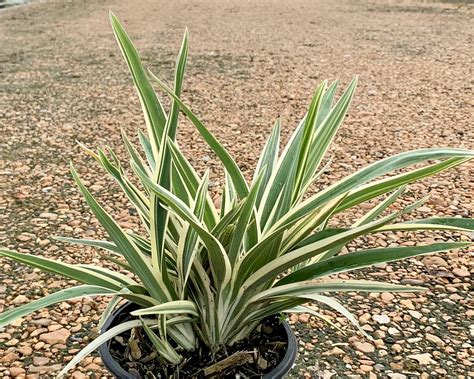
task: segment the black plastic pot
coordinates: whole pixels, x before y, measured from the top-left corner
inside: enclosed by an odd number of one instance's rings
[[[283,378],[289,371],[295,362],[297,353],[297,344],[295,336],[288,323],[284,321],[283,325],[287,338],[287,349],[283,358],[279,364],[270,372],[262,376],[265,379],[276,379]],[[114,359],[110,353],[110,340],[100,346],[98,350],[103,363],[110,373],[119,379],[136,379],[136,377],[131,374],[120,366],[120,364],[116,361]],[[129,302],[120,307],[107,319],[100,332],[104,332],[112,327],[130,318],[129,313],[138,308],[137,305]]]

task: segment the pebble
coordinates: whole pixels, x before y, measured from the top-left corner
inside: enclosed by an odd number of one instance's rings
[[[14,378],[25,375],[25,369],[24,369],[20,367],[9,367],[8,370],[10,371],[10,375]]]
[[[395,297],[392,293],[387,292],[383,292],[381,295],[381,300],[386,303],[390,303]]]
[[[12,304],[17,305],[25,303],[26,303],[30,300],[24,295],[19,295],[12,300]]]
[[[325,355],[333,355],[337,356],[339,355],[343,355],[345,354],[344,350],[343,350],[336,346],[331,350],[324,353],[322,354]]]
[[[300,323],[308,323],[310,318],[309,314],[303,313],[298,315],[298,319]]]
[[[423,316],[423,314],[417,311],[411,310],[409,310],[408,313],[414,318],[418,320],[422,318]]]
[[[375,351],[375,348],[371,343],[367,342],[361,342],[357,341],[353,343],[354,348],[359,351],[365,353],[371,353]]]
[[[431,342],[440,347],[443,347],[445,344],[445,342],[439,337],[435,335],[428,333],[426,333],[425,336],[426,340]]]
[[[391,321],[389,316],[385,314],[381,315],[373,315],[372,318],[379,324],[387,324]]]
[[[449,265],[448,264],[443,258],[436,256],[428,256],[422,259],[423,264],[427,267],[433,267],[431,266],[438,267],[446,267]]]
[[[388,331],[389,335],[394,336],[399,336],[401,333],[398,329],[394,327],[390,327],[389,329],[388,327]]]
[[[48,364],[50,360],[49,358],[45,357],[36,356],[34,357],[33,358],[33,364],[36,366],[44,366]]]
[[[74,371],[71,375],[71,379],[87,379],[87,376],[83,373],[79,371]]]
[[[44,342],[50,344],[65,344],[71,333],[70,334],[69,330],[62,328],[64,329],[61,329],[55,330],[49,333],[45,333],[40,335],[39,339]]]
[[[427,353],[422,353],[424,354],[416,354],[408,355],[407,357],[418,361],[418,363],[422,365],[427,365],[434,364],[437,362],[433,360],[431,354]]]
[[[402,299],[404,300],[400,300],[400,304],[407,308],[411,310],[415,310],[415,306],[414,306],[412,301],[408,299]]]
[[[19,342],[19,340],[15,338],[12,338],[11,340],[5,343],[5,345],[10,347],[12,346],[16,346]]]
[[[6,363],[10,363],[18,360],[19,358],[18,354],[17,354],[13,352],[10,352],[6,354],[1,358],[0,357],[0,362]]]
[[[465,278],[463,277],[468,277],[470,276],[470,272],[468,270],[461,268],[454,268],[452,271],[455,276]]]

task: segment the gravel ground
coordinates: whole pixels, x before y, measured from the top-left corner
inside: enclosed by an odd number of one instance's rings
[[[472,5],[425,2],[277,0],[247,1],[224,0],[123,2],[108,0],[42,2],[0,11],[0,245],[71,262],[91,262],[106,265],[92,249],[64,246],[51,239],[54,235],[100,238],[104,235],[88,211],[68,173],[68,161],[72,159],[95,194],[109,205],[124,227],[136,228],[137,222],[120,193],[108,190],[111,183],[78,149],[75,139],[93,146],[108,144],[123,153],[119,136],[120,127],[132,134],[143,124],[140,106],[108,23],[107,9],[111,9],[123,20],[148,65],[163,78],[170,79],[183,28],[189,26],[191,48],[184,97],[236,157],[241,167],[250,172],[276,116],[281,115],[286,137],[304,113],[315,85],[324,78],[339,78],[344,86],[356,74],[361,80],[351,111],[332,148],[335,164],[320,183],[327,184],[372,161],[409,149],[438,146],[474,148],[472,60]],[[324,311],[347,335],[304,315],[290,317],[300,340],[300,354],[291,377],[461,377],[474,377],[472,336],[474,310],[470,288],[473,268],[472,252],[462,251],[382,266],[349,275],[424,285],[430,289],[424,294],[348,294],[340,298],[359,318],[366,330],[376,337],[374,342],[365,341],[340,315]],[[0,331],[0,376],[50,377],[96,334],[95,326],[106,303],[100,298],[65,303],[38,313]],[[474,164],[467,165],[412,186],[405,201],[430,194],[432,199],[419,210],[418,216],[441,215],[474,217]],[[74,284],[0,259],[0,310]],[[210,164],[216,174],[212,182],[217,190],[221,179],[218,163],[187,122],[183,125],[179,141],[199,169]],[[415,234],[391,234],[360,240],[357,244],[385,246],[395,242],[413,246]],[[85,359],[71,377],[108,377],[96,356]],[[417,234],[416,241],[469,240],[470,235]]]

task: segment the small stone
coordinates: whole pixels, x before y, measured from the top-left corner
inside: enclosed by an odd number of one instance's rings
[[[29,323],[36,325],[41,326],[48,326],[53,321],[50,319],[43,318],[39,319],[33,320]]]
[[[65,344],[70,335],[70,332],[66,329],[62,328],[64,329],[59,329],[49,333],[45,333],[40,336],[40,340],[45,342],[49,344]]]
[[[327,355],[336,356],[345,354],[345,352],[343,350],[336,346],[331,350],[323,353],[323,355]]]
[[[389,316],[385,314],[381,315],[373,315],[372,317],[374,320],[375,321],[380,324],[387,324],[391,321]]]
[[[40,218],[44,218],[52,220],[56,220],[58,217],[58,215],[54,213],[44,212],[39,215]]]
[[[14,338],[9,341],[4,344],[9,347],[14,346],[16,346],[19,342],[19,340]]]
[[[30,300],[24,295],[19,295],[12,300],[12,304],[16,305],[26,303]]]
[[[23,233],[21,234],[16,237],[18,241],[25,242],[30,240],[34,237],[32,235],[25,233]]]
[[[6,363],[10,363],[15,361],[19,359],[19,355],[13,352],[9,352],[0,359],[0,362]]]
[[[36,356],[34,357],[33,358],[33,364],[36,366],[43,366],[48,364],[50,360],[49,358]]]
[[[359,351],[365,353],[371,353],[375,351],[375,348],[371,343],[367,342],[361,342],[357,341],[353,343],[354,348]]]
[[[420,212],[427,213],[432,212],[432,209],[430,207],[426,206],[422,206],[418,208],[419,213]]]
[[[32,354],[33,348],[32,350],[31,346],[26,345],[26,346],[21,347],[17,350],[24,356],[28,356]]]
[[[308,322],[310,318],[309,314],[303,313],[298,316],[298,319],[301,324],[302,323],[308,323]]]
[[[440,347],[444,346],[445,344],[445,343],[442,339],[437,336],[432,334],[426,333],[425,338],[429,341]]]
[[[32,332],[31,331],[30,338],[35,337],[43,333],[47,332],[49,331],[45,328],[41,328],[37,329]]]
[[[368,365],[360,365],[359,369],[360,368],[363,371],[367,373],[372,371],[373,369],[373,367]]]
[[[415,306],[413,304],[411,300],[407,299],[402,299],[404,300],[400,300],[400,304],[401,304],[407,308],[411,310],[415,310]]]
[[[470,272],[468,270],[461,268],[454,268],[452,271],[452,272],[455,276],[462,277],[468,277],[470,276]]]
[[[423,317],[423,314],[417,311],[411,310],[409,310],[408,313],[414,318],[419,320],[420,319]]]
[[[408,358],[410,358],[418,361],[419,364],[422,365],[436,364],[436,361],[433,360],[431,354],[429,353],[424,353],[422,354],[418,354],[408,355]]]
[[[87,379],[87,376],[81,372],[79,371],[74,371],[71,375],[71,379]]]
[[[0,333],[0,340],[7,340],[11,339],[11,334],[4,332],[6,333]]]
[[[435,256],[429,256],[422,259],[422,263],[427,267],[446,267],[449,265],[448,264],[443,258]]]
[[[25,375],[25,370],[23,368],[19,367],[10,367],[8,370],[10,371],[10,375],[15,378],[16,377],[22,376]]]
[[[10,326],[14,327],[18,327],[22,324],[24,320],[23,318],[20,318],[15,320],[10,323]]]
[[[87,371],[98,372],[102,370],[102,367],[97,364],[93,363],[90,364],[85,367],[85,368]]]
[[[374,332],[374,337],[378,339],[382,339],[386,337],[386,333],[382,330],[379,329]]]
[[[397,328],[391,327],[389,328],[388,329],[388,333],[392,336],[397,336],[401,334],[401,333]]]
[[[403,370],[403,366],[400,364],[394,362],[390,362],[390,368],[393,370],[399,371]]]
[[[53,325],[49,325],[47,329],[48,329],[49,332],[52,332],[58,330],[62,328],[62,326],[58,324],[51,324]]]
[[[366,323],[371,319],[371,315],[369,313],[365,313],[359,317],[359,321],[361,324],[365,324]]]
[[[82,324],[79,324],[75,326],[70,328],[71,333],[75,333],[81,330],[82,328]]]
[[[401,345],[399,344],[393,344],[392,346],[392,350],[397,353],[400,353],[403,349]]]
[[[386,303],[388,303],[392,301],[395,297],[392,293],[387,292],[383,292],[381,295],[381,300]]]
[[[293,315],[292,313],[289,317],[289,323],[292,324],[296,323],[298,319],[298,315],[293,313]]]

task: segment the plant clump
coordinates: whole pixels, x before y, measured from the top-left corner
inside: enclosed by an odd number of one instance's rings
[[[474,220],[459,218],[431,218],[403,221],[409,213],[427,200],[421,199],[396,212],[388,211],[409,184],[466,162],[474,157],[474,151],[451,148],[435,148],[410,151],[379,160],[313,194],[308,191],[325,172],[330,162],[325,160],[326,154],[349,108],[357,83],[355,78],[336,100],[337,82],[323,82],[316,89],[306,114],[295,130],[286,146],[280,151],[280,120],[276,122],[262,151],[252,181],[247,181],[238,165],[225,148],[181,99],[184,74],[188,53],[188,35],[186,31],[177,58],[173,87],[169,87],[154,75],[144,69],[137,51],[117,18],[111,13],[112,27],[135,84],[144,113],[146,132],[138,131],[140,146],[135,146],[124,131],[122,135],[130,165],[126,168],[111,148],[93,150],[83,145],[83,149],[115,180],[137,212],[145,232],[141,234],[123,229],[96,199],[83,182],[71,163],[71,172],[90,209],[108,234],[110,240],[96,240],[61,237],[60,241],[91,246],[100,249],[104,258],[117,265],[116,271],[98,265],[68,264],[34,255],[1,249],[0,256],[78,281],[82,285],[62,290],[30,303],[6,311],[0,315],[0,327],[44,307],[73,298],[102,295],[110,297],[110,303],[102,315],[101,326],[121,301],[126,300],[136,305],[129,318],[105,331],[76,355],[62,370],[63,375],[103,343],[119,335],[139,333],[153,349],[162,367],[178,367],[195,349],[205,347],[211,356],[218,356],[245,340],[271,316],[287,313],[309,313],[321,318],[307,303],[319,303],[332,308],[346,317],[364,334],[355,317],[329,293],[354,291],[369,292],[415,292],[423,288],[364,280],[342,280],[330,275],[411,257],[466,247],[467,242],[442,242],[425,245],[364,248],[345,254],[340,253],[347,244],[359,237],[374,233],[429,230],[474,231]],[[209,171],[199,176],[176,142],[180,113],[184,114],[193,124],[223,165],[225,176],[220,209],[216,208],[208,191]],[[367,201],[384,196],[377,204],[351,225],[334,226],[335,216]],[[165,111],[151,83],[158,86],[171,100],[170,110]]]

